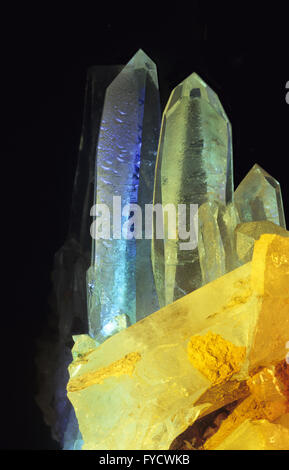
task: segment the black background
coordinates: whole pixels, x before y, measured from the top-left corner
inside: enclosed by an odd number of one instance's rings
[[[120,4],[120,11],[116,12],[113,4],[86,10],[81,4],[73,13],[70,7],[60,13],[59,8],[17,9],[7,17],[3,16],[4,32],[2,43],[2,59],[4,136],[2,142],[3,231],[11,243],[11,249],[4,243],[1,248],[8,257],[8,271],[2,272],[9,289],[8,302],[2,305],[2,379],[3,404],[0,448],[8,449],[57,449],[58,445],[51,438],[33,398],[36,389],[34,360],[35,356],[35,342],[45,327],[49,310],[47,301],[51,288],[50,275],[54,253],[64,242],[68,227],[70,203],[81,129],[86,71],[90,65],[125,64],[139,48],[143,49],[158,66],[162,104],[164,106],[172,88],[195,71],[217,92],[232,123],[233,137],[235,187],[255,163],[258,163],[280,182],[287,221],[289,224],[288,139],[289,107],[285,100],[285,86],[289,78],[287,25],[281,19],[287,15],[278,4],[265,11],[263,3],[253,13],[252,6],[223,5],[206,2],[190,2],[190,4],[133,4],[131,11]],[[12,205],[6,217],[6,207],[11,201]]]

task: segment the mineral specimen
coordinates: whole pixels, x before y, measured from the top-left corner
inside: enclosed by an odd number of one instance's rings
[[[140,49],[106,90],[97,148],[95,170],[85,194],[85,201],[91,200],[92,182],[94,186],[94,205],[90,214],[95,217],[91,229],[93,239],[91,265],[87,273],[89,335],[74,336],[73,361],[69,367],[68,396],[75,410],[84,442],[83,449],[122,450],[162,450],[176,447],[182,436],[186,436],[181,448],[194,449],[287,449],[289,436],[289,365],[285,360],[289,326],[289,233],[286,229],[281,193],[279,183],[256,164],[233,193],[231,125],[216,95],[195,72],[174,89],[164,110],[159,141],[160,110],[156,66]],[[155,210],[152,219],[152,245],[147,237],[147,221],[137,228],[136,209],[146,214],[147,204]],[[81,227],[82,246],[88,241],[88,213],[86,204]],[[183,241],[192,225],[199,242],[185,249]],[[178,212],[178,229],[174,231],[169,212],[171,208],[186,208],[183,216]],[[76,441],[68,425],[66,434],[71,448],[79,448],[79,435]],[[161,234],[157,213],[161,206]],[[122,212],[120,220],[114,217],[115,211]],[[73,221],[79,226],[77,210]],[[192,205],[198,209],[191,216]],[[179,223],[185,214],[184,227]],[[73,313],[78,304],[73,300]]]
[[[284,413],[288,404],[286,388],[289,384],[284,367],[285,348],[289,329],[289,239],[276,234],[262,235],[256,242],[252,261],[211,282],[156,312],[110,338],[97,348],[91,348],[91,338],[84,354],[82,338],[82,354],[78,354],[69,368],[70,376],[68,395],[75,409],[84,441],[83,449],[156,449],[168,449],[175,438],[196,421],[233,402],[240,401],[231,415],[222,422],[219,432],[239,415],[239,407],[246,411],[249,422],[241,419],[224,444],[230,449],[239,434],[244,440],[244,431],[254,429],[256,418],[258,431],[251,445],[265,446],[272,428],[276,448],[285,447],[286,433],[281,433],[283,425],[264,422],[264,407],[256,413],[250,414],[254,400],[262,403],[266,400],[267,419],[274,420]],[[285,388],[280,395],[278,385],[282,382]]]
[[[200,205],[208,202],[226,204],[232,201],[233,190],[231,126],[227,117],[217,96],[195,72],[173,90],[171,94],[163,114],[156,166],[154,194],[154,205],[161,203],[164,207],[168,204],[186,204],[188,209],[192,203]],[[157,292],[161,307],[168,304],[199,287],[203,284],[198,248],[191,250],[180,250],[180,237],[173,240],[168,239],[168,222],[164,219],[165,239],[158,239],[156,235],[156,224],[154,223],[152,250],[152,260]],[[217,240],[215,245],[220,251],[218,255],[222,258],[215,272],[216,276],[225,273],[222,264],[224,256],[222,245]],[[212,218],[215,217],[216,210],[212,208]]]
[[[138,204],[142,210],[145,204],[152,203],[154,172],[160,124],[160,106],[156,66],[143,51],[139,50],[106,90],[97,153],[95,172],[95,204],[105,206],[111,216],[117,210],[121,211],[124,206],[132,205],[126,216],[122,215],[122,226],[129,220],[130,212],[134,212],[133,204]],[[112,217],[109,224],[109,233],[107,237],[98,236],[98,225],[96,217],[93,245],[92,264],[87,274],[88,290],[88,309],[89,333],[100,342],[136,321],[158,309],[158,303],[154,285],[150,256],[151,242],[147,239],[127,239],[122,236],[121,229],[116,227],[115,217]]]

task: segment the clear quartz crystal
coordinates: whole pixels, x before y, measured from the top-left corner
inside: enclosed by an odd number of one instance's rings
[[[268,220],[282,227],[286,228],[285,218],[281,192],[280,186],[279,182],[275,179],[256,163],[241,182],[235,191],[234,198],[241,222],[247,222]]]
[[[178,204],[196,204],[200,206],[205,203],[227,204],[232,202],[233,189],[231,125],[217,96],[195,72],[173,90],[171,94],[163,114],[155,177],[154,204],[174,204],[176,208]],[[154,226],[152,248],[152,260],[155,279],[160,305],[164,306],[200,287],[203,283],[198,249],[184,250],[179,249],[179,240],[166,240],[156,238],[156,228]],[[219,270],[223,275],[223,268],[219,265]],[[166,234],[167,227],[164,221]]]
[[[143,51],[139,50],[110,85],[106,91],[97,150],[95,173],[95,204],[105,204],[109,211],[109,224],[110,232],[108,237],[98,238],[94,235],[91,266],[87,272],[89,334],[100,342],[138,320],[158,309],[158,303],[154,285],[150,256],[151,248],[149,239],[125,239],[121,229],[131,215],[121,217],[121,223],[116,235],[117,224],[114,219],[118,214],[114,203],[116,196],[120,202],[119,210],[130,204],[138,204],[144,212],[144,205],[152,202],[154,172],[160,124],[160,108],[158,82],[156,66]]]

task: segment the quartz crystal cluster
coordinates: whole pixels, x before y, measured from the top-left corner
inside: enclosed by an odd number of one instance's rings
[[[91,260],[87,275],[87,329],[74,336],[73,360],[69,367],[68,398],[73,405],[83,442],[82,449],[123,450],[210,449],[289,449],[289,364],[285,361],[289,337],[289,233],[286,229],[280,186],[276,180],[256,163],[234,192],[231,125],[217,95],[195,72],[172,91],[161,118],[157,70],[151,59],[141,49],[107,86],[99,129],[94,122],[98,141],[94,148],[93,193],[85,199],[93,208],[90,214],[93,222]],[[187,232],[191,205],[197,207],[192,218],[197,243],[189,249],[183,249],[183,233],[178,229],[173,238],[166,207],[185,207]],[[162,207],[161,220],[153,213],[151,221],[151,238],[145,237],[147,228],[142,220],[139,236],[123,237],[122,225],[135,229],[136,204],[144,215],[147,206]],[[96,232],[104,228],[98,224],[100,207],[107,231],[105,237],[96,236]],[[129,209],[121,213],[121,224],[112,216],[119,203]],[[82,233],[88,235],[87,222]],[[158,233],[160,220],[163,236]],[[73,442],[70,448],[81,448]]]

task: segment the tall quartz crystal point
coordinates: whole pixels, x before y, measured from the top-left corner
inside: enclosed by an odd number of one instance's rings
[[[87,273],[88,293],[88,318],[90,335],[100,342],[117,332],[158,309],[158,303],[154,285],[151,263],[151,241],[144,239],[144,220],[142,225],[143,230],[139,238],[127,239],[127,233],[133,232],[133,221],[138,212],[132,205],[120,219],[118,217],[126,205],[138,204],[143,210],[145,204],[152,203],[154,173],[160,125],[160,108],[158,82],[156,66],[143,51],[139,50],[110,85],[106,92],[98,143],[95,173],[95,204],[106,204],[106,209],[101,210],[101,214],[110,217],[109,222],[110,234],[96,235],[100,229],[96,225],[93,242],[92,263]],[[98,224],[98,216],[94,224]]]
[[[242,222],[247,222],[268,220],[282,227],[286,228],[285,219],[280,184],[269,174],[257,164],[255,164],[238,186],[234,195],[235,204],[239,213],[241,223]]]
[[[154,204],[174,204],[176,208],[181,204],[186,204],[187,209],[193,204],[214,204],[203,211],[203,216],[207,212],[212,222],[218,211],[224,212],[225,205],[232,202],[233,189],[231,125],[217,96],[195,72],[173,89],[163,114],[156,168],[154,194]],[[155,279],[160,305],[164,306],[198,288],[205,282],[202,277],[202,272],[198,248],[187,250],[180,250],[180,239],[172,240],[167,237],[168,230],[167,219],[164,217],[164,227],[165,239],[157,238],[156,229],[156,217],[153,221],[152,260]],[[224,268],[227,260],[221,259],[218,267],[214,267],[214,278],[225,273]],[[224,257],[224,248],[219,244],[220,256]],[[220,237],[219,228],[215,227],[218,233],[216,237]],[[187,231],[189,217],[187,212]]]

